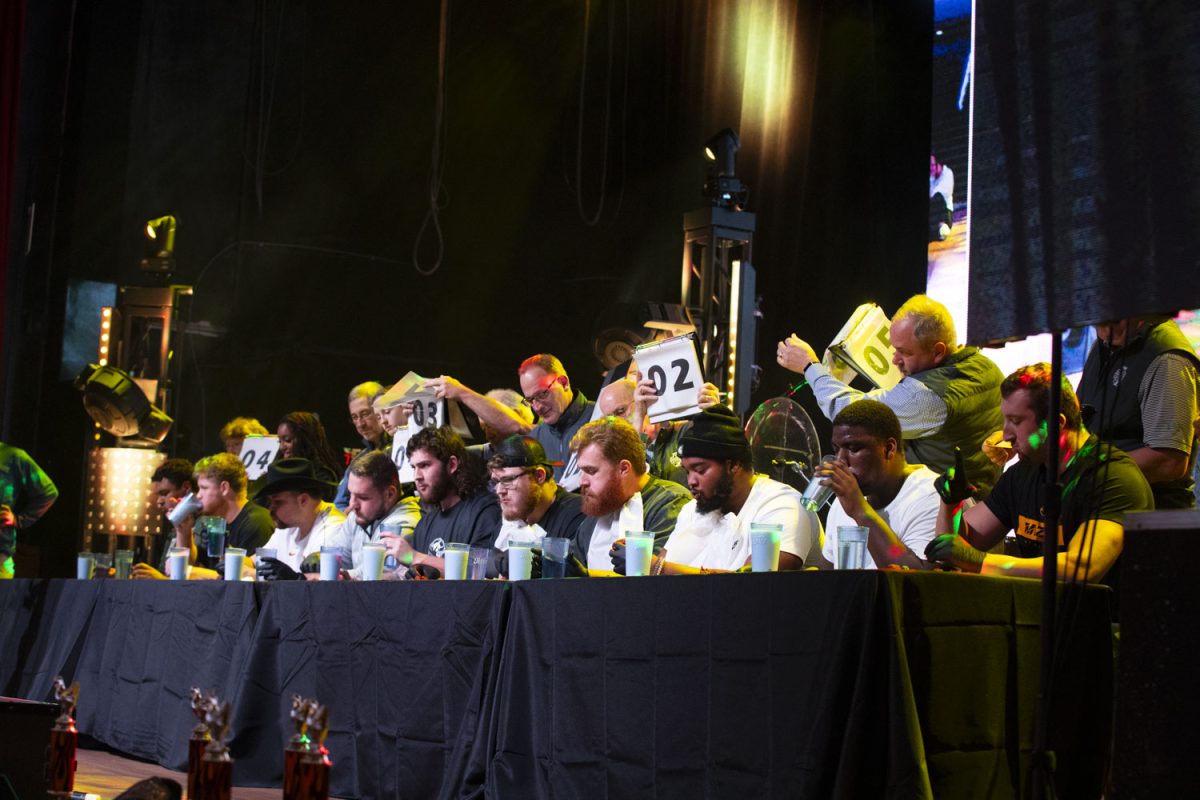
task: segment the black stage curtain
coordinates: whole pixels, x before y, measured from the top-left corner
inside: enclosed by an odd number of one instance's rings
[[[292,693],[316,697],[331,709],[332,792],[342,797],[897,797],[1020,796],[1028,778],[1038,655],[1038,583],[954,575],[861,572],[720,576],[669,579],[410,584],[228,584],[221,582],[14,581],[0,588],[0,682],[5,694],[45,700],[55,674],[81,681],[78,728],[111,747],[174,769],[186,768],[190,686],[216,691],[233,705],[235,780],[244,785],[279,785]],[[1099,796],[1107,763],[1112,687],[1108,589],[1088,586],[1068,606],[1070,640],[1059,656],[1054,747],[1062,796]]]
[[[1169,0],[1147,3],[1122,0],[980,2],[975,60],[975,104],[968,342],[980,344],[1140,314],[1196,307],[1200,302],[1200,147],[1200,6],[1192,0]]]

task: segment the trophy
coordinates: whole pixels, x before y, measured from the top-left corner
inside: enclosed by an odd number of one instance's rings
[[[75,772],[77,767],[76,755],[77,733],[73,714],[77,704],[79,685],[76,680],[68,689],[61,675],[55,678],[53,685],[54,699],[59,704],[60,714],[56,720],[51,732],[48,756],[48,795],[52,797],[71,797],[73,790]]]
[[[200,768],[206,746],[211,738],[208,727],[205,721],[205,699],[199,687],[193,687],[190,691],[190,703],[193,714],[197,717],[198,723],[193,727],[189,741],[188,752],[187,787],[187,794],[189,798],[199,797],[201,793],[200,782]]]
[[[297,695],[293,699],[290,715],[296,731],[285,749],[284,800],[327,800],[329,793],[330,770],[331,764],[324,742],[328,732],[328,709],[314,700],[304,699]]]
[[[230,720],[230,705],[222,702],[214,695],[197,699],[199,692],[194,692],[192,696],[193,710],[200,716],[209,738],[204,746],[204,751],[197,768],[196,794],[188,796],[201,800],[231,800],[232,778],[232,762],[225,740],[229,736]]]

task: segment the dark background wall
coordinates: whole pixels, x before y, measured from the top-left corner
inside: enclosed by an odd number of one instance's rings
[[[9,243],[11,313],[6,316],[4,439],[30,450],[64,490],[60,504],[25,540],[45,544],[44,562],[55,564],[75,547],[83,453],[91,433],[77,393],[58,375],[67,284],[81,279],[144,286],[142,223],[167,211],[179,217],[176,282],[196,287],[175,352],[183,365],[174,448],[192,458],[217,450],[219,425],[236,414],[254,415],[269,426],[290,409],[317,410],[336,445],[355,443],[343,400],[350,385],[370,377],[390,383],[410,369],[425,375],[450,374],[479,389],[516,385],[515,366],[528,354],[546,349],[562,357],[576,385],[593,397],[602,372],[590,346],[612,303],[650,299],[678,302],[682,214],[704,205],[701,143],[724,126],[743,134],[738,167],[759,222],[754,249],[763,314],[758,348],[765,371],[756,401],[781,393],[789,378],[773,364],[774,343],[794,330],[822,347],[857,304],[872,299],[891,309],[924,284],[931,33],[931,2],[723,1],[581,2],[538,0],[450,3],[447,33],[439,224],[445,251],[432,276],[417,271],[435,264],[436,240],[421,224],[429,209],[438,67],[439,4],[245,2],[230,0],[105,5],[48,0],[28,9],[21,86],[21,135],[15,173],[13,231],[30,229],[23,210],[37,203],[30,252]]]

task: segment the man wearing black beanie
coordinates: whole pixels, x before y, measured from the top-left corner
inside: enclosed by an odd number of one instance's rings
[[[723,405],[714,405],[693,418],[680,438],[680,454],[693,500],[680,511],[674,531],[666,544],[666,560],[660,572],[674,574],[738,570],[750,560],[750,524],[777,524],[782,526],[779,563],[780,570],[800,569],[820,544],[820,524],[816,515],[802,508],[801,495],[789,486],[754,472],[751,450],[735,413]]]

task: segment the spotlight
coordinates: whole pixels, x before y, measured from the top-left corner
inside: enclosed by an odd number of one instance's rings
[[[714,135],[705,143],[704,150],[705,157],[710,162],[703,194],[708,197],[714,206],[739,210],[743,209],[748,198],[748,188],[736,177],[736,154],[741,145],[737,132],[727,128]]]
[[[177,222],[173,215],[165,215],[146,222],[144,231],[151,248],[147,257],[142,259],[139,266],[143,271],[166,274],[170,274],[174,269],[174,251]]]
[[[154,443],[162,441],[173,422],[171,418],[151,403],[142,390],[128,374],[110,365],[102,366],[93,364],[86,367],[74,381],[74,387],[82,392],[84,408],[100,428],[117,437],[132,437]]]

